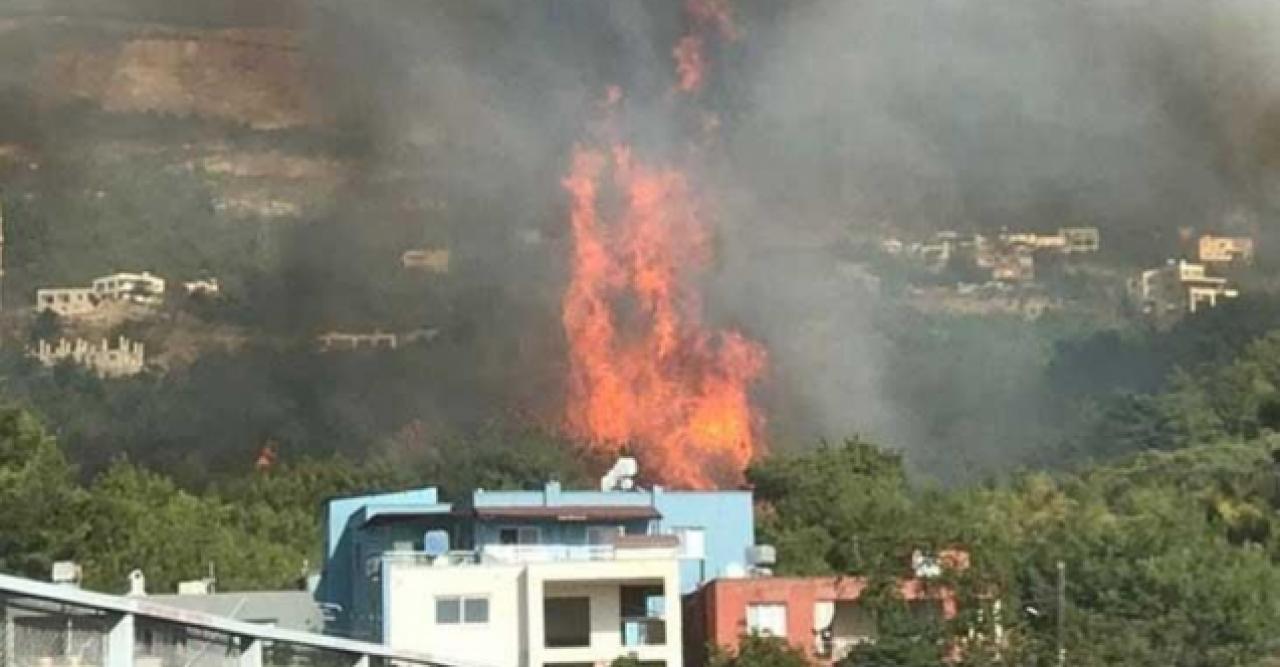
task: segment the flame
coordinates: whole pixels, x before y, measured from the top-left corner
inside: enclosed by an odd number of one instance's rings
[[[703,41],[699,36],[689,35],[679,40],[673,51],[673,56],[676,62],[676,70],[678,79],[677,90],[684,93],[690,93],[701,89],[704,81],[706,65],[703,53]]]
[[[704,34],[711,28],[723,40],[732,42],[740,38],[740,33],[733,19],[729,0],[688,0],[685,9],[693,24],[690,32],[680,39],[672,50],[678,82],[675,89],[683,93],[692,93],[700,91],[706,79],[707,60],[705,55],[706,41]]]
[[[645,165],[628,145],[616,140],[600,146],[577,146],[563,184],[571,199],[570,223],[573,236],[572,275],[562,303],[562,320],[569,348],[569,376],[565,423],[570,434],[598,451],[614,453],[626,446],[653,465],[663,481],[692,489],[737,485],[747,464],[764,450],[762,417],[754,413],[749,390],[765,370],[767,355],[761,346],[735,331],[713,331],[704,326],[695,279],[711,260],[710,241],[686,175],[676,168]],[[706,80],[705,44],[713,32],[726,41],[739,38],[726,0],[689,0],[686,9],[693,26],[674,48],[678,92],[689,94],[700,91]],[[610,86],[600,107],[610,115],[622,101],[621,88]],[[714,133],[720,124],[717,115],[701,114],[702,134]]]
[[[737,484],[747,463],[764,448],[759,435],[763,420],[754,414],[748,390],[765,369],[766,355],[762,347],[735,331],[711,332],[703,326],[693,278],[710,260],[708,239],[684,173],[640,164],[629,147],[617,143],[608,150],[577,147],[564,186],[570,195],[574,244],[572,277],[563,301],[562,317],[571,353],[567,422],[570,433],[595,447],[613,451],[631,445],[642,458],[656,462],[665,482],[693,489]]]

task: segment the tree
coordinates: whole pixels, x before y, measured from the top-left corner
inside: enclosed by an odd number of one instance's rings
[[[54,440],[46,434],[38,420],[30,412],[6,407],[0,413],[0,570],[40,578],[47,577],[53,562],[71,557],[83,541],[84,535],[81,520],[85,497],[75,482],[74,470],[68,463]]]
[[[785,639],[755,634],[741,636],[736,652],[719,646],[712,650],[708,660],[708,667],[810,667],[810,662],[802,650],[789,644]]]

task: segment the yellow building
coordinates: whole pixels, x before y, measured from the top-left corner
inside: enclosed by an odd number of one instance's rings
[[[1199,259],[1202,263],[1216,263],[1223,264],[1230,263],[1247,264],[1252,263],[1254,252],[1254,243],[1252,238],[1246,237],[1231,237],[1207,235],[1202,235],[1198,241]]]

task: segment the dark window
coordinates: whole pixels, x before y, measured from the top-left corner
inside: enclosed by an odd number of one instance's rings
[[[461,611],[460,599],[456,597],[438,598],[436,601],[436,624],[456,624],[461,622]]]
[[[465,598],[463,604],[464,622],[470,624],[487,623],[489,619],[489,602],[488,598]]]
[[[573,598],[549,598],[544,600],[545,646],[549,648],[576,647],[590,647],[590,600],[584,596]]]

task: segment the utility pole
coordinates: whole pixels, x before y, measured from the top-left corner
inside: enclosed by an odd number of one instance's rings
[[[1058,560],[1057,566],[1057,667],[1065,667],[1066,663],[1065,632],[1066,594],[1066,566],[1064,561]]]

